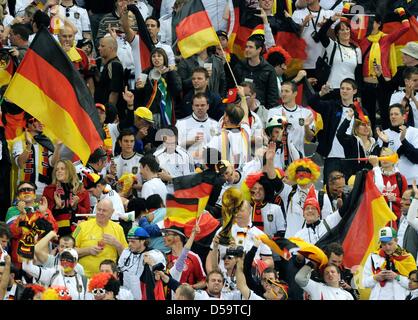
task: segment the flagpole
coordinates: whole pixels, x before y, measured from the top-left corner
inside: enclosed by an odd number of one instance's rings
[[[227,62],[227,58],[224,50],[221,43],[220,42],[220,47],[226,62],[231,73],[233,79],[236,86],[237,88],[238,86],[238,84],[235,77],[231,67],[228,61]]]

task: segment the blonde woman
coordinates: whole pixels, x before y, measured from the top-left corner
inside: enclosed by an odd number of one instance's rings
[[[372,132],[369,118],[365,115],[362,120],[356,118],[354,123],[352,133],[347,135],[347,130],[349,127],[351,120],[354,116],[354,110],[350,108],[347,112],[346,117],[338,129],[336,135],[338,140],[343,147],[346,158],[366,158],[372,155],[379,155],[380,149],[376,141],[372,136]],[[366,161],[351,160],[353,161],[344,161],[344,166],[343,170],[347,178],[364,168],[372,168],[370,164]]]
[[[52,184],[45,187],[43,195],[48,199],[48,206],[59,226],[58,234],[61,236],[67,235],[71,233],[75,227],[75,214],[80,213],[90,213],[90,202],[88,192],[85,191],[77,176],[75,168],[71,161],[67,160],[59,160],[54,167],[52,174]]]

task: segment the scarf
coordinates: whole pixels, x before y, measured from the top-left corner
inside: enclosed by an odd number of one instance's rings
[[[157,80],[153,80],[153,87],[151,95],[149,100],[147,104],[146,103],[146,108],[150,109],[151,106],[156,96],[156,95],[158,88],[158,82]]]
[[[142,300],[165,300],[163,287],[162,284],[161,280],[160,280],[156,282],[154,276],[154,275],[149,266],[145,265],[144,270],[140,278],[141,282],[140,283],[142,296]]]
[[[264,231],[264,223],[262,214],[261,209],[267,204],[264,202],[252,202],[253,211],[252,214],[252,221],[253,225],[262,231]]]
[[[171,97],[167,90],[167,84],[165,79],[161,77],[158,81],[158,88],[161,94],[160,107],[160,111],[162,123],[164,126],[171,125],[173,121],[172,120],[174,114],[173,113],[172,102]]]
[[[380,256],[386,258],[386,260],[382,265],[381,269],[387,269],[392,270],[400,275],[408,277],[410,272],[416,269],[416,263],[412,255],[410,254],[404,249],[398,246],[394,253],[388,257],[382,249],[381,249],[376,253]]]
[[[368,67],[368,76],[376,76],[374,69],[374,60],[378,65],[382,65],[381,56],[381,50],[379,41],[385,36],[388,35],[380,31],[374,35],[370,35],[366,38],[371,42],[371,47],[369,56]],[[391,75],[394,76],[397,71],[396,53],[395,49],[395,45],[393,43],[390,45],[389,60],[389,66],[391,71]]]

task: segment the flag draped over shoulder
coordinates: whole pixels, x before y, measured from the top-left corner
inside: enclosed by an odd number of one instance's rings
[[[136,19],[139,38],[139,45],[140,59],[141,69],[144,70],[151,66],[150,58],[151,56],[151,52],[155,47],[153,43],[150,35],[148,31],[144,20],[137,6],[135,5],[128,5],[127,9],[133,13]]]
[[[363,265],[369,254],[378,248],[378,233],[379,229],[385,226],[388,222],[396,220],[396,216],[389,208],[384,198],[375,185],[373,179],[373,171],[368,172],[364,170],[357,173],[353,189],[351,193],[340,210],[347,210],[338,226],[332,230],[317,242],[316,245],[322,248],[332,242],[341,242],[345,252],[344,259],[344,265],[350,268],[359,265]]]
[[[4,95],[7,100],[16,104],[44,124],[49,130],[81,159],[86,164],[90,154],[102,144],[103,134],[93,99],[84,81],[60,46],[44,27],[36,35],[11,81]]]
[[[179,21],[181,21],[176,27],[176,32],[178,43],[177,44],[183,58],[187,58],[201,51],[210,46],[220,45],[219,40],[201,0],[194,0],[186,3],[179,12]]]

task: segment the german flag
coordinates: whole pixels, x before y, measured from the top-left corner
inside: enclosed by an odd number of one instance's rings
[[[341,242],[345,251],[344,258],[344,265],[350,268],[354,266],[360,265],[364,266],[366,260],[369,254],[378,248],[378,230],[391,221],[396,221],[396,216],[389,208],[384,198],[375,185],[373,179],[373,171],[368,171],[364,170],[357,173],[353,189],[351,193],[341,209],[346,212],[343,216],[342,220],[335,228],[316,243],[316,245],[322,248],[332,242]]]
[[[200,233],[195,236],[195,240],[198,241],[211,233],[219,227],[220,222],[213,217],[210,213],[204,212],[199,215],[199,198],[176,198],[174,195],[168,194],[166,201],[166,217],[164,221],[164,227],[167,228],[174,226],[183,228],[186,236],[189,237],[193,228],[195,225],[197,219],[200,229]]]
[[[0,87],[7,85],[8,85],[13,75],[16,68],[16,65],[13,59],[8,53],[4,52],[0,52]]]
[[[240,58],[244,58],[244,52],[247,40],[253,32],[259,33],[260,31],[264,32],[264,27],[263,22],[261,18],[254,15],[254,11],[246,7],[245,1],[233,0],[230,3],[231,7],[230,8],[230,12],[228,33],[229,35],[228,46],[231,52],[238,56]]]
[[[155,47],[153,43],[150,35],[148,31],[144,20],[137,6],[135,5],[128,5],[127,9],[133,13],[136,19],[139,38],[139,47],[140,57],[141,69],[144,70],[151,66],[150,62],[151,52]]]
[[[188,1],[182,8],[179,13],[180,22],[176,27],[176,32],[178,43],[178,47],[183,58],[187,58],[201,51],[210,46],[220,45],[219,40],[201,0],[195,0],[193,1]]]
[[[285,260],[288,261],[292,258],[292,253],[296,252],[300,254],[306,258],[318,264],[319,268],[323,268],[328,263],[328,259],[325,253],[318,247],[305,241],[302,239],[294,237],[288,238],[290,239],[280,237],[272,238],[265,234],[262,234],[259,238],[263,243],[270,247],[272,251],[276,253]]]
[[[214,177],[210,174],[206,172],[202,172],[200,173],[177,177],[173,179],[174,195],[175,197],[180,198],[199,199],[199,206],[198,210],[200,214],[202,212],[206,206],[213,188],[213,183]]]
[[[14,103],[43,123],[48,129],[81,159],[83,163],[87,163],[88,158],[93,151],[102,145],[102,131],[97,112],[94,102],[85,83],[63,50],[46,29],[41,29],[36,35],[24,58],[20,64],[5,93],[5,98]]]

